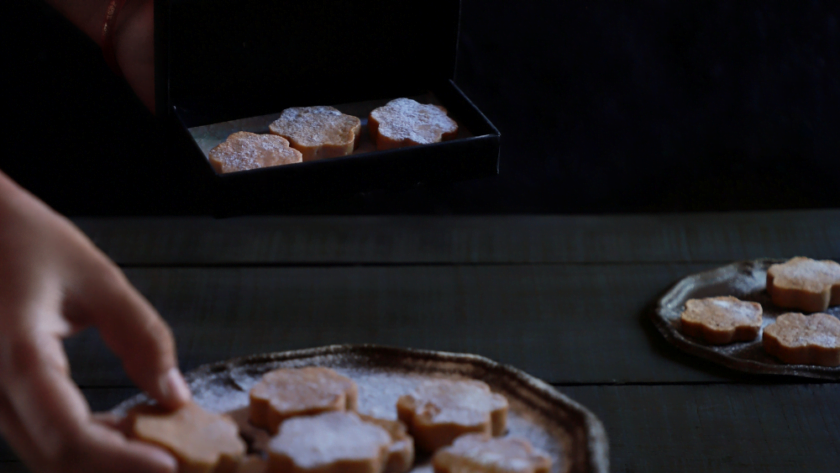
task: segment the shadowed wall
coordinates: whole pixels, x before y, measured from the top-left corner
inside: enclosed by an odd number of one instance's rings
[[[820,1],[798,2],[719,1],[705,2],[517,2],[464,0],[460,48],[456,81],[503,133],[500,177],[402,192],[377,192],[283,212],[345,214],[410,213],[516,213],[735,210],[840,206],[837,178],[840,174],[840,64],[839,3]],[[49,9],[34,0],[3,3],[0,18],[7,38],[3,52],[13,87],[7,88],[7,150],[0,158],[0,168],[62,212],[73,215],[206,213],[207,191],[192,179],[193,167],[184,164],[125,85],[108,71],[95,46]]]

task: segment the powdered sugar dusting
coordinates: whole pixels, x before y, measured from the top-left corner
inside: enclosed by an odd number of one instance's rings
[[[775,259],[760,259],[734,263],[689,276],[679,281],[659,300],[656,310],[651,313],[654,323],[669,342],[694,355],[710,359],[725,366],[745,372],[799,376],[813,378],[836,380],[840,379],[840,367],[804,363],[787,364],[766,351],[763,342],[766,338],[766,331],[782,314],[792,312],[773,303],[766,287],[769,268],[786,263]],[[690,299],[725,295],[734,296],[744,301],[755,302],[762,306],[762,325],[765,335],[750,341],[720,345],[716,345],[685,335],[681,315]],[[840,305],[821,311],[840,320]]]
[[[271,408],[282,414],[287,414],[292,412],[319,409],[331,409],[338,399],[348,395],[354,389],[353,382],[345,377],[336,374],[331,370],[313,367],[289,370],[283,369],[274,371],[266,374],[250,391],[252,397],[268,402]]]
[[[440,142],[444,134],[455,133],[458,129],[457,123],[448,116],[444,108],[434,105],[425,105],[408,98],[400,98],[391,101],[386,105],[372,111],[369,118],[378,124],[378,132],[380,136],[389,140],[399,142],[407,141],[411,144],[426,144]]]
[[[595,461],[598,466],[580,467],[587,471],[606,472],[606,444],[600,444],[603,433],[599,425],[596,430],[580,436],[581,428],[579,407],[569,400],[561,401],[541,390],[551,388],[533,379],[525,384],[512,374],[492,374],[475,358],[464,358],[460,355],[413,356],[410,352],[397,350],[393,353],[355,351],[351,348],[335,347],[335,354],[326,349],[315,350],[312,355],[278,360],[264,359],[260,361],[235,361],[223,368],[201,369],[188,377],[196,402],[212,412],[235,412],[236,421],[247,424],[247,417],[244,413],[248,405],[248,392],[264,374],[275,369],[314,366],[328,367],[356,382],[359,389],[359,412],[380,418],[396,419],[396,402],[399,397],[409,393],[430,380],[453,379],[465,380],[478,379],[485,381],[493,392],[503,395],[509,403],[506,437],[518,437],[526,439],[536,448],[545,452],[552,458],[552,473],[562,473],[570,470],[569,458],[575,461]],[[426,460],[414,464],[413,473],[432,473],[430,462]],[[141,396],[127,402],[114,410],[119,413],[146,398]]]
[[[551,460],[541,452],[535,451],[526,440],[518,438],[487,438],[482,435],[471,434],[460,437],[449,447],[445,448],[437,454],[434,462],[436,466],[449,473],[464,473],[474,471],[509,473],[532,473],[540,470],[545,471]]]
[[[840,285],[840,264],[833,261],[818,261],[803,257],[796,257],[783,264],[770,266],[768,273],[774,277],[774,285],[797,289],[801,289],[817,293],[830,290],[832,285]]]
[[[686,310],[681,316],[683,321],[699,323],[715,329],[726,330],[733,330],[738,327],[747,326],[761,327],[762,319],[762,310],[759,304],[743,301],[731,296],[699,299],[692,299],[686,302]]]
[[[279,118],[269,126],[272,133],[290,139],[292,146],[315,147],[327,145],[338,146],[349,146],[351,151],[361,125],[359,118],[344,114],[332,107],[326,106],[316,106],[312,107],[298,107],[285,109]]]
[[[507,407],[507,401],[502,397],[491,393],[486,384],[472,380],[462,380],[440,379],[437,380],[425,380],[408,395],[414,402],[415,410],[414,415],[422,416],[426,413],[430,413],[429,421],[433,423],[452,424],[467,426],[475,426],[490,423],[490,413]],[[432,406],[433,410],[429,411]]]
[[[282,137],[270,135],[262,135],[246,132],[238,132],[229,136],[225,142],[212,149],[209,154],[209,159],[215,170],[220,173],[228,173],[301,162],[303,157],[299,151],[290,148],[288,141]]]
[[[801,348],[811,346],[817,346],[830,349],[840,350],[840,320],[827,314],[816,314],[809,316],[796,313],[787,313],[778,317],[775,324],[768,326],[765,330],[765,336],[776,337],[783,346],[790,348]]]
[[[355,413],[339,412],[331,412],[322,415],[292,418],[283,423],[278,436],[272,439],[268,447],[269,455],[280,455],[290,458],[297,467],[309,469],[314,468],[322,468],[341,460],[367,461],[372,465],[382,462],[392,441],[391,436],[381,427],[362,421]]]
[[[760,313],[753,304],[747,302],[728,300],[730,299],[715,299],[711,301],[711,303],[726,312],[735,324],[741,324],[760,323]]]

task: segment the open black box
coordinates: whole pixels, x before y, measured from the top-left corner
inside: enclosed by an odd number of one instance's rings
[[[460,0],[155,0],[156,106],[159,114],[168,118],[181,139],[192,143],[190,159],[203,160],[201,177],[212,184],[216,214],[225,215],[269,212],[292,205],[325,200],[352,193],[497,175],[500,133],[453,82],[460,21]],[[206,158],[207,145],[223,133],[239,131],[267,132],[267,118],[291,106],[333,105],[340,109],[362,111],[397,97],[410,97],[443,105],[462,128],[458,138],[446,142],[387,151],[357,152],[350,156],[221,175],[215,173]]]

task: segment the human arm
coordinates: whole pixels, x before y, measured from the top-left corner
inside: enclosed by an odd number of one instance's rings
[[[116,61],[126,80],[147,108],[155,112],[154,67],[154,0],[127,0],[123,8],[117,17],[114,31],[113,42]],[[102,30],[110,0],[45,0],[53,7],[102,48]]]
[[[69,375],[69,366],[61,340],[87,327],[97,327],[108,346],[121,358],[128,374],[140,387],[166,407],[178,407],[189,400],[189,391],[178,370],[171,332],[153,308],[131,285],[120,270],[73,225],[13,182],[0,171],[0,432],[33,472],[174,472],[175,462],[169,455],[154,447],[129,440],[97,419]]]

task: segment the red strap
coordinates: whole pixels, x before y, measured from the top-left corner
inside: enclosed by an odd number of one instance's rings
[[[114,48],[114,36],[117,19],[121,10],[126,2],[126,0],[110,0],[106,13],[105,19],[102,30],[101,47],[105,61],[115,74],[122,78],[123,74],[118,64]]]

